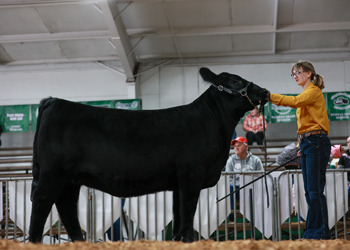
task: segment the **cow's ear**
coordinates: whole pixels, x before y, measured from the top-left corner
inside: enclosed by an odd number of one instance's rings
[[[199,69],[201,70],[199,71],[201,76],[202,76],[203,80],[207,82],[214,83],[216,82],[217,75],[208,69],[208,68],[203,67]]]

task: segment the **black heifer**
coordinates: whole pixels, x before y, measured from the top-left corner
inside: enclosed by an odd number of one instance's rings
[[[77,215],[77,203],[81,184],[120,197],[138,196],[165,190],[173,191],[174,239],[189,242],[193,241],[193,220],[200,191],[216,184],[229,155],[230,141],[238,121],[249,110],[259,103],[265,104],[268,96],[268,91],[235,75],[227,73],[215,74],[206,68],[201,68],[200,73],[203,79],[212,85],[197,99],[188,105],[159,110],[128,111],[93,107],[54,98],[43,99],[40,103],[36,134],[34,140],[32,198],[32,209],[29,236],[30,242],[41,242],[44,224],[54,203],[72,241],[83,239]]]

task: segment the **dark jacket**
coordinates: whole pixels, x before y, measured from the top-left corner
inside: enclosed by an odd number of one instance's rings
[[[339,169],[350,168],[350,152],[348,149],[340,158],[339,160],[337,169]],[[350,180],[350,172],[347,172],[348,179],[348,183]]]

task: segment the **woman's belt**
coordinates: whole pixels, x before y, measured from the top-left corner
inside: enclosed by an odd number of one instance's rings
[[[302,138],[308,137],[312,135],[319,134],[323,134],[327,135],[326,134],[323,130],[313,130],[315,131],[310,131],[300,135],[298,135],[299,139],[304,139]]]

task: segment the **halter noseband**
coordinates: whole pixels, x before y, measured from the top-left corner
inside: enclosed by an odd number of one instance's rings
[[[234,91],[238,93],[242,96],[246,97],[249,101],[251,105],[255,108],[256,108],[256,104],[255,106],[252,101],[250,99],[248,95],[248,91],[247,90],[249,86],[252,82],[248,82],[248,83],[245,88],[239,89],[241,90],[229,89],[221,85],[217,86],[211,83],[211,85],[218,89],[220,91],[224,91],[230,94],[234,94],[233,90]]]

